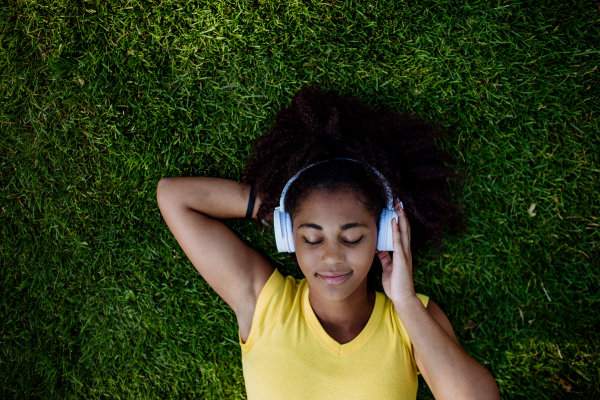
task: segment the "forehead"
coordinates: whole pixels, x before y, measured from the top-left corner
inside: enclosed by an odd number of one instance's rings
[[[319,226],[328,222],[337,225],[340,223],[355,222],[367,223],[375,218],[368,211],[359,195],[354,191],[346,189],[341,189],[334,191],[318,190],[310,194],[302,203],[298,211],[294,217],[293,224],[310,222],[315,223],[320,222]]]

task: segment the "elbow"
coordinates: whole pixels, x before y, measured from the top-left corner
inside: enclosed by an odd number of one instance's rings
[[[462,394],[454,393],[450,398],[454,399],[458,398],[466,400],[500,400],[500,395],[499,388],[496,381],[489,371],[485,370],[484,376],[479,375],[476,381],[464,381],[465,385],[458,391]]]
[[[499,388],[496,381],[490,373],[490,378],[486,385],[484,389],[479,391],[477,393],[467,397],[469,399],[473,399],[473,400],[477,399],[479,400],[483,399],[490,400],[500,400],[500,395]]]
[[[491,395],[490,394],[490,399],[496,400],[500,400],[501,398],[499,390],[499,388],[494,378],[493,383],[493,387],[490,391]]]
[[[170,188],[172,182],[175,178],[166,177],[168,178],[162,178],[158,183],[156,191],[156,195],[157,201],[159,208],[161,208],[168,202],[168,198],[171,191]]]
[[[487,391],[487,396],[483,398],[485,398],[491,400],[500,400],[500,395],[499,388],[497,382],[491,373],[488,371],[489,376],[488,380]]]

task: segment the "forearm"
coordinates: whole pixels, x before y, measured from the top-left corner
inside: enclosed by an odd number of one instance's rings
[[[422,373],[427,376],[427,380],[436,399],[499,399],[499,394],[495,380],[487,369],[464,351],[444,330],[425,308],[417,296],[406,299],[400,304],[395,304],[396,310],[412,342],[414,350],[418,354],[422,367]]]
[[[217,219],[242,218],[246,215],[250,193],[250,186],[242,184],[232,180],[208,177],[178,177],[176,178],[163,178],[158,185],[157,194],[158,204],[162,206],[187,208]],[[255,218],[261,201],[257,197],[251,214]]]

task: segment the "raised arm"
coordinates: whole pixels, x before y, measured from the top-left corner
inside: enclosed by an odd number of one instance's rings
[[[204,177],[181,177],[177,178],[164,178],[159,182],[157,190],[157,199],[159,207],[165,221],[178,242],[196,269],[221,298],[236,312],[242,340],[246,340],[251,326],[257,299],[262,289],[274,270],[273,266],[259,253],[243,243],[220,219],[243,218],[246,213],[250,191],[249,187],[232,180]],[[252,215],[254,219],[261,201],[257,197]]]
[[[500,398],[496,382],[487,369],[467,353],[458,343],[448,319],[440,308],[432,302],[425,308],[415,294],[412,276],[412,257],[410,251],[410,228],[403,210],[397,205],[399,224],[392,222],[394,241],[394,259],[392,260],[388,252],[378,252],[383,268],[382,282],[386,293],[393,302],[397,313],[412,343],[416,362],[419,369],[437,400],[448,399],[456,400],[467,399],[495,400]]]

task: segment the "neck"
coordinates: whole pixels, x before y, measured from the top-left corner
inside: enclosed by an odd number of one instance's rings
[[[321,296],[315,291],[309,289],[309,298],[310,304],[317,318],[326,332],[334,339],[342,344],[353,340],[362,330],[366,325],[372,313],[375,301],[375,293],[366,291],[366,279],[351,295],[344,299],[340,300],[333,300],[327,299]]]

